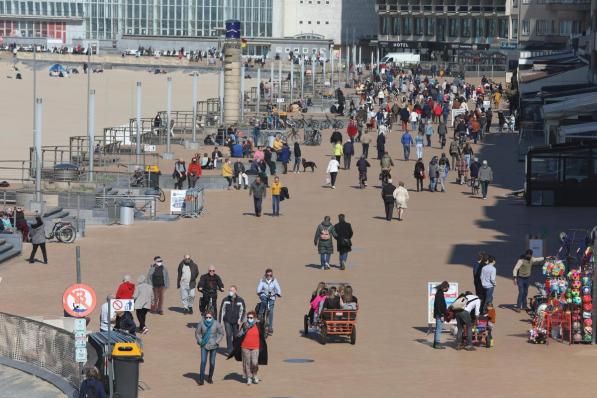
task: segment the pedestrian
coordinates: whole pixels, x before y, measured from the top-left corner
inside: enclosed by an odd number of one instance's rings
[[[165,291],[169,286],[169,279],[168,272],[160,256],[156,256],[152,265],[150,265],[147,277],[148,282],[150,282],[153,288],[154,297],[154,301],[152,305],[152,312],[163,316],[163,304]]]
[[[293,147],[294,162],[292,171],[297,174],[300,173],[300,169],[302,158],[302,154],[301,150],[300,145],[296,140]]]
[[[401,138],[401,142],[403,146],[404,156],[404,160],[408,162],[410,155],[410,149],[414,144],[412,137],[407,129],[406,129]]]
[[[395,202],[398,214],[398,221],[402,221],[405,212],[407,208],[407,204],[409,197],[408,190],[404,186],[404,182],[400,181],[397,187],[393,193],[393,195]]]
[[[429,191],[432,192],[436,192],[437,186],[437,181],[439,177],[439,168],[437,156],[433,156],[429,164],[428,170],[429,180]]]
[[[444,121],[440,121],[439,125],[438,126],[438,136],[440,141],[441,149],[445,148],[447,133],[447,127]]]
[[[438,181],[439,185],[441,188],[441,192],[446,192],[447,190],[446,186],[446,182],[450,168],[450,164],[449,161],[446,156],[443,152],[442,155],[438,163],[438,172],[439,176]]]
[[[226,180],[228,184],[227,189],[230,190],[232,189],[233,175],[233,169],[231,161],[229,158],[226,158],[223,165],[222,170],[222,175]]]
[[[371,136],[368,130],[365,130],[362,135],[361,134],[360,140],[362,147],[362,157],[363,155],[366,160],[368,157],[368,153],[369,147],[371,140]]]
[[[410,113],[409,119],[411,128],[411,130],[416,131],[417,129],[417,122],[419,119],[419,114],[413,109]]]
[[[467,339],[465,347],[465,350],[473,352],[474,348],[472,345],[472,334],[473,318],[478,318],[480,314],[480,299],[469,291],[458,297],[464,302],[464,308],[461,310],[456,312],[455,319],[456,317],[458,331],[457,332],[457,350],[460,350],[463,343],[463,337],[464,327],[466,327],[467,333]]]
[[[337,249],[339,254],[339,259],[340,269],[344,271],[347,262],[348,254],[351,250],[352,244],[353,230],[351,224],[345,221],[345,214],[338,214],[338,223],[334,225],[334,227],[336,234]]]
[[[111,300],[115,298],[112,294],[106,296],[106,301],[102,305],[100,309],[100,329],[99,327],[100,332],[106,332],[113,329],[113,325],[116,317],[114,311],[110,311]]]
[[[261,217],[262,207],[262,202],[266,195],[266,185],[260,181],[261,179],[258,175],[250,185],[249,196],[253,196],[255,216],[257,217]]]
[[[271,186],[272,206],[272,216],[280,216],[280,203],[281,193],[283,186],[280,182],[279,178],[280,177],[276,176]]]
[[[242,161],[238,160],[233,163],[233,178],[235,189],[240,190],[242,185],[243,189],[248,189],[248,175],[246,174],[246,170],[245,166]]]
[[[493,299],[494,289],[496,285],[496,275],[495,258],[492,256],[488,256],[487,260],[487,264],[482,268],[480,277],[482,285],[485,291],[485,298],[483,301],[481,310],[483,314],[487,313],[487,309],[488,305],[493,305]]]
[[[460,155],[462,156],[457,157],[455,167],[457,171],[457,183],[461,185],[462,185],[466,182],[468,173],[468,169],[467,164],[464,158],[464,155]]]
[[[478,174],[478,178],[480,182],[481,186],[482,193],[483,199],[487,199],[488,187],[491,182],[492,182],[493,178],[493,173],[491,167],[488,166],[487,160],[483,160],[482,165],[479,169]]]
[[[425,167],[422,158],[418,158],[414,168],[414,177],[416,181],[417,187],[417,192],[422,191],[423,189],[423,181],[425,177]]]
[[[339,167],[339,161],[335,158],[331,158],[328,164],[326,172],[329,174],[329,185],[330,183],[332,189],[335,189],[335,184],[338,173]]]
[[[427,143],[427,147],[431,147],[431,139],[434,131],[433,127],[432,122],[427,122],[425,126],[425,135]]]
[[[449,284],[447,281],[443,281],[441,284],[435,287],[436,291],[434,301],[433,316],[435,320],[435,329],[433,347],[435,349],[445,349],[445,347],[441,345],[441,334],[443,330],[443,324],[448,314],[447,309],[445,298],[445,294],[449,289]]]
[[[35,219],[36,223],[31,226],[30,238],[32,245],[32,251],[28,260],[31,264],[35,262],[35,255],[39,246],[43,256],[43,264],[48,264],[48,260],[47,256],[46,245],[45,227],[42,218],[38,215],[36,215]]]
[[[381,193],[382,199],[384,203],[386,219],[387,221],[391,221],[395,202],[394,197],[394,191],[396,190],[396,186],[392,184],[392,180],[388,178],[387,183],[383,184]]]
[[[79,390],[79,397],[85,397],[108,398],[103,384],[101,378],[99,371],[95,366],[89,367],[85,370],[85,378],[81,384]]]
[[[118,286],[115,297],[117,299],[132,299],[135,289],[135,285],[131,281],[132,279],[130,275],[125,275],[123,278],[123,282]]]
[[[354,148],[353,143],[350,139],[343,144],[343,155],[344,167],[345,171],[350,169],[351,159],[354,154]]]
[[[314,239],[314,245],[317,246],[320,257],[321,270],[330,269],[330,259],[333,252],[333,244],[332,237],[337,239],[337,235],[334,226],[331,224],[329,216],[325,216],[323,221],[316,228]]]
[[[451,143],[449,148],[449,152],[451,156],[452,164],[455,164],[456,159],[461,155],[461,150],[457,140],[453,140]]]
[[[193,157],[190,164],[188,168],[188,188],[195,188],[197,180],[201,177],[202,173],[202,170],[201,165],[198,161],[197,157]]]
[[[480,299],[482,303],[485,298],[485,290],[482,284],[481,280],[481,276],[482,270],[487,264],[487,260],[489,256],[486,252],[479,252],[477,260],[473,264],[473,281],[475,289],[475,293]]]
[[[114,327],[115,330],[118,330],[135,336],[137,331],[137,327],[135,323],[131,312],[122,310],[120,311],[116,311],[116,317]]]
[[[183,259],[179,264],[177,272],[177,287],[180,291],[181,302],[184,314],[193,314],[193,305],[195,297],[197,280],[199,273],[198,265],[192,260],[190,255],[186,254]]]
[[[138,332],[145,335],[149,330],[146,325],[146,317],[147,313],[151,308],[152,303],[154,300],[154,296],[152,287],[147,282],[145,275],[140,275],[137,280],[137,284],[133,295],[135,310],[139,324],[138,328]]]
[[[217,273],[214,265],[208,265],[208,272],[202,275],[198,283],[198,289],[202,294],[199,307],[201,315],[204,315],[206,311],[210,311],[217,318],[217,297],[218,291],[224,292],[224,285],[222,279]]]
[[[243,374],[246,381],[247,385],[258,384],[260,380],[257,375],[259,369],[259,365],[267,365],[268,359],[268,352],[264,333],[261,325],[257,321],[257,317],[255,311],[250,311],[247,315],[247,320],[242,326],[239,335],[235,341],[234,351],[227,358],[233,357],[238,361],[242,361],[243,365]]]
[[[381,133],[382,134],[378,134],[376,142],[377,148],[377,159],[380,161],[385,151],[385,147],[386,139],[385,134]]]
[[[238,295],[236,285],[231,285],[227,296],[222,301],[220,309],[220,320],[224,327],[226,335],[227,347],[226,355],[232,353],[234,347],[233,345],[234,337],[238,335],[238,332],[244,318],[246,310],[246,305],[244,299]]]
[[[270,176],[271,175],[275,175],[276,173],[276,163],[273,161],[272,156],[272,150],[270,147],[266,147],[264,151],[264,160],[269,169]]]
[[[341,142],[336,142],[338,143],[334,144],[333,153],[334,157],[339,163],[343,154],[343,147]]]
[[[291,154],[290,149],[287,143],[284,143],[277,157],[278,161],[282,162],[283,168],[283,174],[287,174],[288,168],[288,164],[290,160]]]
[[[423,156],[424,138],[424,134],[420,131],[415,138],[415,142],[416,152],[417,158],[422,158]]]
[[[187,172],[185,162],[183,159],[178,159],[175,163],[175,165],[173,173],[173,177],[175,180],[175,189],[182,190],[183,188],[183,184],[186,178],[186,174]]]
[[[224,330],[222,326],[215,318],[214,314],[208,311],[200,320],[195,331],[195,336],[197,343],[200,347],[201,353],[201,361],[198,385],[204,385],[204,379],[207,383],[212,384],[214,375],[217,350],[220,342],[224,336]],[[209,370],[207,378],[205,378],[205,370],[208,359],[209,356]]]
[[[530,282],[530,278],[533,265],[540,264],[545,261],[545,257],[534,257],[532,249],[527,249],[523,255],[521,255],[514,267],[513,272],[514,283],[518,288],[518,295],[515,310],[517,312],[528,309],[527,304],[527,300],[528,290]]]

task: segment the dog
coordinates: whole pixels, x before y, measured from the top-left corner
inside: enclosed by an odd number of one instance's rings
[[[302,158],[303,173],[304,172],[305,172],[307,168],[311,168],[311,171],[314,172],[314,168],[317,168],[316,163],[312,161],[308,161],[304,158]]]

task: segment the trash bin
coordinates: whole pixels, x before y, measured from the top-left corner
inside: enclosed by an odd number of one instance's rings
[[[143,355],[140,346],[136,343],[116,343],[112,352],[112,357],[114,373],[114,398],[138,398],[139,365],[143,360]]]
[[[109,391],[109,378],[108,371],[109,357],[113,346],[117,343],[132,343],[137,341],[135,337],[131,335],[117,331],[113,331],[109,334],[106,332],[97,332],[89,334],[88,339],[88,361],[87,365],[97,367],[100,371],[101,376],[105,391]]]
[[[133,224],[134,220],[134,202],[129,200],[119,202],[120,212],[120,225],[129,225]]]

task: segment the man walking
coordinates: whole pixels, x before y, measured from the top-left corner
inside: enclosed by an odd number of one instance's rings
[[[152,306],[152,312],[163,316],[163,303],[165,290],[169,287],[169,281],[168,272],[160,256],[154,257],[154,263],[149,268],[147,279],[151,284],[153,288],[154,298],[154,302]]]
[[[478,172],[478,178],[480,182],[481,186],[482,193],[483,199],[487,199],[488,187],[490,183],[493,179],[493,173],[491,167],[488,166],[487,160],[483,160],[482,165]]]
[[[354,148],[353,143],[350,139],[343,144],[343,157],[344,169],[349,171],[350,167],[351,159],[354,154]]]
[[[333,226],[337,235],[337,249],[339,253],[339,257],[340,269],[344,271],[348,255],[351,250],[352,244],[353,231],[350,223],[346,222],[344,214],[339,214],[338,217],[339,222]]]
[[[369,131],[365,130],[361,136],[360,141],[362,145],[362,157],[363,155],[366,160],[368,157],[368,153],[369,147],[371,140],[371,136],[369,133]]]
[[[540,264],[545,261],[544,257],[533,257],[533,251],[529,248],[518,260],[513,270],[514,283],[518,288],[518,296],[515,311],[518,312],[523,309],[527,310],[527,298],[530,278],[533,265]]]
[[[408,161],[410,156],[410,147],[414,145],[413,139],[407,129],[403,134],[401,138],[401,142],[403,146],[404,153],[404,157],[405,161]]]
[[[481,269],[481,273],[480,277],[482,286],[485,291],[485,298],[482,305],[482,312],[484,315],[487,311],[488,304],[493,304],[493,296],[494,290],[496,283],[496,275],[495,258],[489,255],[487,260],[488,264]]]
[[[395,200],[393,195],[396,188],[392,183],[392,179],[388,179],[387,183],[383,185],[381,194],[385,209],[386,220],[391,222],[392,217]]]
[[[441,334],[443,330],[443,323],[447,314],[447,308],[445,298],[445,294],[449,289],[449,284],[447,281],[443,281],[441,284],[435,287],[436,291],[434,300],[434,304],[433,315],[436,322],[435,329],[433,347],[435,349],[445,349],[445,347],[441,346]]]
[[[189,254],[186,254],[178,266],[177,281],[177,287],[180,291],[181,300],[184,314],[193,314],[193,304],[195,296],[196,281],[199,274],[198,266],[194,262]]]
[[[246,312],[246,307],[244,299],[237,294],[237,288],[235,285],[231,285],[227,296],[222,301],[220,310],[221,322],[224,326],[226,335],[227,346],[226,355],[230,355],[233,350],[233,339],[238,335],[238,331]]]
[[[256,217],[261,217],[262,207],[262,202],[266,195],[266,188],[265,184],[261,182],[261,179],[258,175],[250,185],[249,196],[253,196],[254,204],[254,208]]]

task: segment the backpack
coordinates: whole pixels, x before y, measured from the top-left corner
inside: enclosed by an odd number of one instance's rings
[[[326,241],[330,239],[331,237],[329,229],[326,228],[322,226],[322,229],[320,233],[320,240]]]
[[[468,303],[466,296],[462,296],[453,302],[450,307],[453,311],[457,312],[465,310],[466,306]]]

